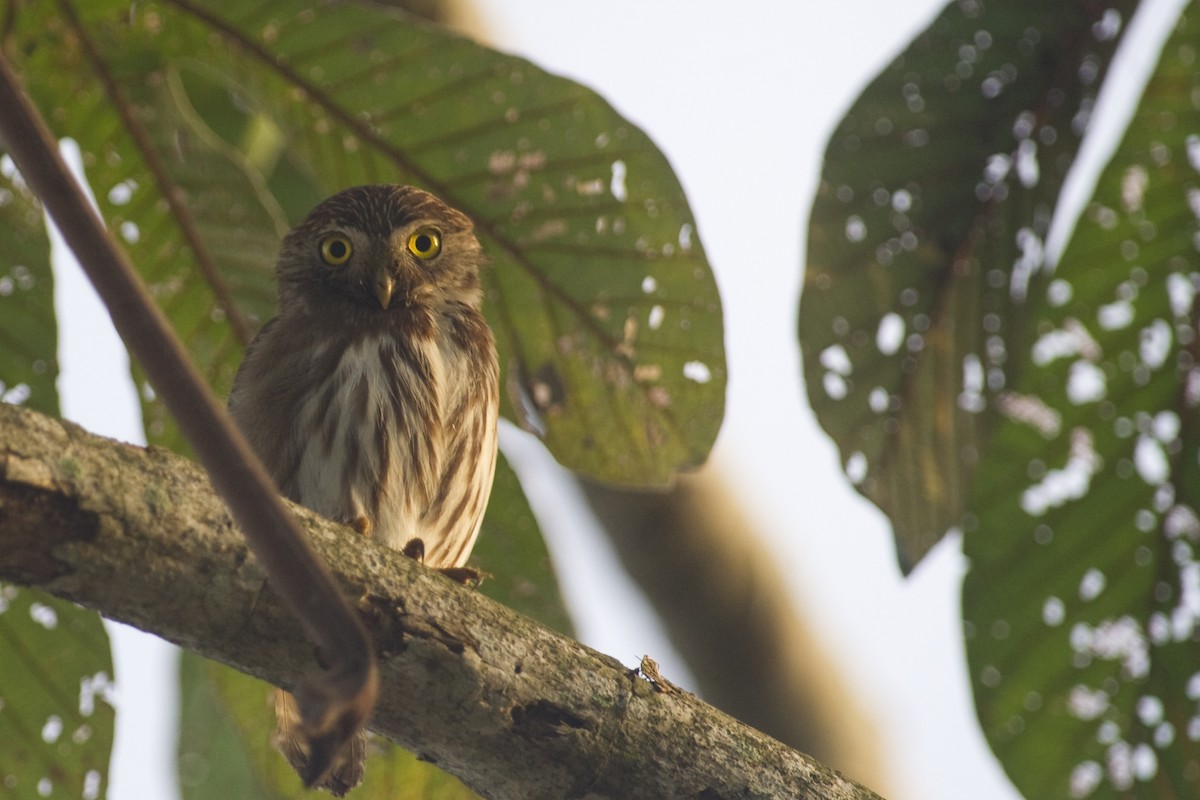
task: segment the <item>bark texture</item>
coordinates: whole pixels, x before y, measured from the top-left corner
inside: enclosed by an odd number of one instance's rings
[[[371,728],[439,765],[488,798],[787,798],[857,800],[877,797],[806,756],[737,721],[658,677],[651,665],[637,671],[551,631],[387,549],[362,540],[348,529],[296,508],[310,541],[357,604],[377,646],[382,690]],[[12,406],[0,405],[0,579],[42,588],[290,690],[313,652],[299,624],[284,609],[199,466],[162,450],[133,447],[89,434],[77,426]]]

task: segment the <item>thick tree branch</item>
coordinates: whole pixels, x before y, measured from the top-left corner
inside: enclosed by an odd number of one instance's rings
[[[355,597],[378,649],[382,691],[372,728],[453,773],[484,796],[495,798],[778,798],[861,800],[877,796],[661,680],[651,669],[640,673],[543,627],[333,523],[297,507],[296,511],[316,551],[335,568],[337,581]],[[12,406],[0,405],[0,578],[42,588],[286,688],[311,653],[302,629],[279,601],[199,466],[166,452],[121,444],[89,434],[76,426]]]

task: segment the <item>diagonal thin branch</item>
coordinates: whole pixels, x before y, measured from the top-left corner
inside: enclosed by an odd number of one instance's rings
[[[281,500],[265,470],[194,367],[166,321],[62,162],[54,138],[23,91],[5,57],[0,53],[0,139],[30,188],[38,195],[103,300],[124,343],[136,357],[206,467],[282,597],[320,647],[327,669],[305,681],[299,693],[307,735],[320,744],[338,743],[355,732],[374,706],[378,676],[365,630],[334,582],[307,545],[297,524]],[[321,774],[304,776],[313,783]]]
[[[843,800],[880,800],[875,794],[669,684],[647,658],[637,671],[549,630],[391,551],[301,508],[293,507],[317,553],[336,566],[339,583],[357,598],[380,655],[381,693],[372,728],[449,771],[487,798],[661,798]],[[182,646],[287,688],[309,649],[301,630],[284,608],[197,465],[165,451],[128,446],[87,433],[80,427],[16,407],[0,405],[0,579],[38,587],[154,633]]]
[[[195,257],[197,266],[215,296],[216,301],[242,347],[248,346],[253,336],[253,328],[233,297],[228,285],[214,263],[212,255],[198,229],[191,210],[184,201],[183,191],[174,180],[154,147],[149,132],[134,111],[132,105],[111,74],[95,43],[78,17],[72,4],[67,0],[59,0],[64,16],[78,37],[95,77],[99,80],[134,144],[153,176],[163,197]]]

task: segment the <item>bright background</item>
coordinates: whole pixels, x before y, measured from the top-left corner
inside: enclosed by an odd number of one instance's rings
[[[960,633],[959,589],[965,566],[957,538],[945,540],[906,581],[899,576],[886,520],[852,490],[841,472],[835,449],[816,424],[804,395],[795,330],[808,210],[818,181],[825,141],[860,90],[943,6],[942,0],[844,0],[822,3],[609,0],[603,3],[473,0],[496,45],[596,89],[666,152],[687,193],[723,295],[730,378],[727,417],[713,459],[765,536],[802,612],[827,645],[846,683],[870,712],[885,753],[889,785],[875,787],[891,800],[1011,800],[1018,797],[985,745],[972,708]],[[525,435],[507,429],[502,440],[544,525],[581,640],[632,665],[643,653],[655,657],[667,678],[687,686],[688,676],[639,593],[621,573],[607,544],[580,513],[577,499],[563,500],[564,479]],[[173,650],[153,637],[113,624],[120,711],[110,799],[175,798]],[[106,317],[75,268],[62,266],[56,290],[61,339],[63,412],[94,431],[139,442],[141,427],[132,386],[111,376],[127,374],[124,356]],[[1150,0],[1138,20],[1159,42],[1182,0]],[[1141,41],[1141,63],[1111,70],[1139,86],[1157,50]],[[1105,143],[1088,142],[1084,150],[1103,163]]]

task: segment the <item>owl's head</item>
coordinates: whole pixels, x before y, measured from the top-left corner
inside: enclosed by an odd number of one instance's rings
[[[378,311],[444,302],[463,302],[477,309],[480,303],[479,269],[484,259],[469,218],[423,190],[404,185],[367,185],[347,189],[325,200],[284,238],[277,267],[281,311],[289,304],[315,296],[350,301]]]

